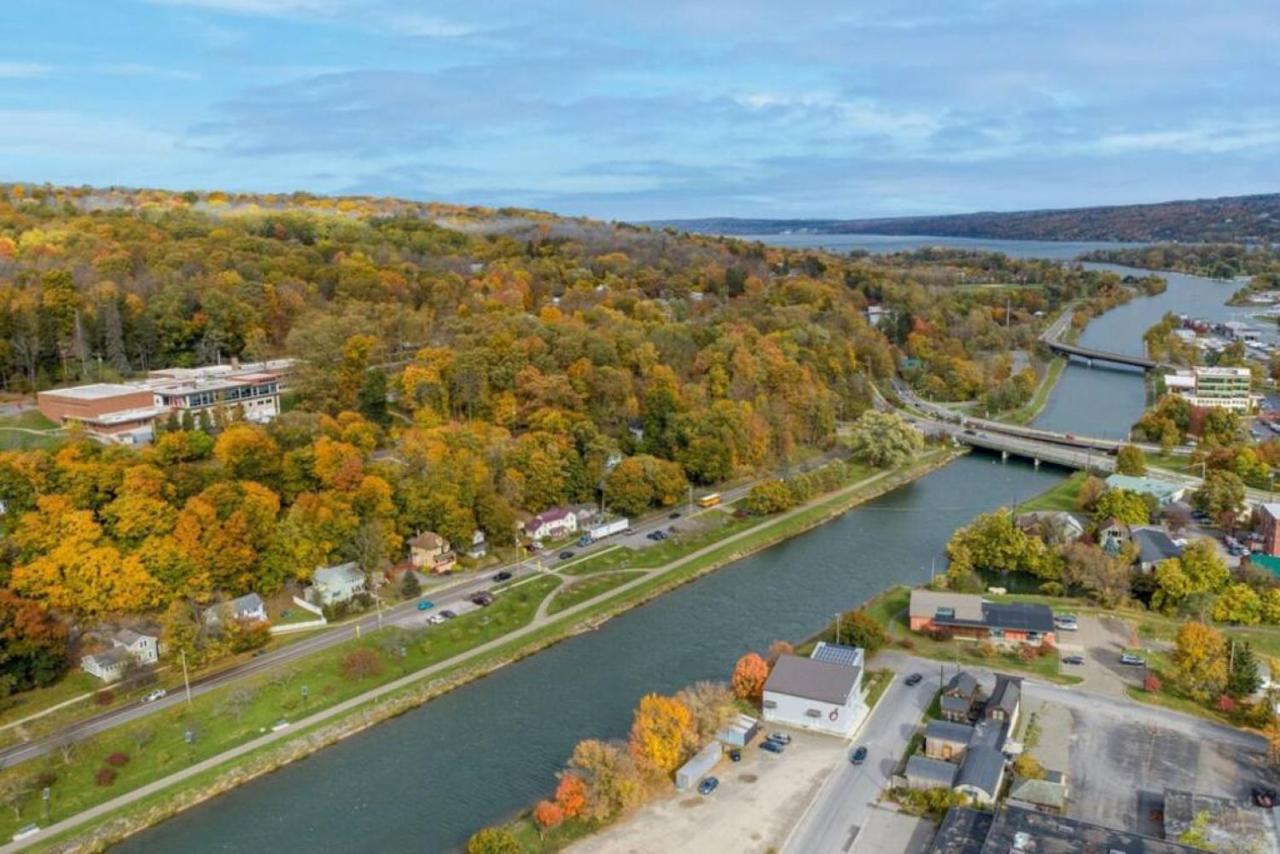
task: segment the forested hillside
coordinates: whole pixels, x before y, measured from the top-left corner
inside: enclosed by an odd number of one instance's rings
[[[732,234],[773,234],[791,231],[822,233],[856,233],[1054,241],[1197,242],[1268,243],[1280,241],[1280,193],[1211,199],[1173,201],[1164,203],[1013,212],[985,212],[957,215],[846,220],[739,220],[728,218],[665,221],[657,224],[693,232]]]
[[[377,200],[12,187],[0,188],[0,376],[8,393],[130,375],[147,368],[288,355],[301,360],[293,383],[294,409],[267,426],[216,420],[206,431],[171,424],[148,449],[107,446],[70,437],[59,449],[1,453],[0,638],[21,624],[24,639],[45,638],[0,661],[0,692],[48,680],[65,662],[66,628],[116,613],[163,612],[167,638],[197,660],[222,650],[200,632],[195,606],[249,591],[269,593],[341,558],[374,570],[402,558],[406,536],[431,529],[460,544],[482,529],[495,547],[511,543],[519,515],[604,495],[612,508],[631,513],[683,500],[688,486],[769,471],[834,442],[837,425],[869,407],[870,383],[890,378],[902,359],[910,380],[934,396],[1020,406],[1032,392],[1035,372],[1015,367],[1009,351],[1031,349],[1045,313],[1076,297],[1114,299],[1125,292],[1116,277],[995,255],[926,252],[881,258],[843,257],[512,211],[495,211]],[[885,312],[879,329],[865,319],[870,303]]]

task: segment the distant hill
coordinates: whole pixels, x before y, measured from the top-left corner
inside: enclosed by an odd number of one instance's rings
[[[1280,192],[1272,194],[1177,201],[1149,204],[1009,212],[983,212],[955,215],[847,220],[786,220],[715,218],[680,220],[645,223],[656,227],[669,226],[689,232],[743,235],[806,232],[826,234],[859,233],[1010,239],[1076,241],[1280,243]]]

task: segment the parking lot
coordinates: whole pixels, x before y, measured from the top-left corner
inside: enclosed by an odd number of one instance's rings
[[[1062,665],[1061,673],[1084,678],[1079,690],[1099,693],[1124,698],[1126,686],[1140,686],[1145,668],[1121,664],[1120,657],[1131,641],[1129,625],[1121,619],[1105,616],[1079,615],[1077,631],[1058,631],[1058,645],[1063,657],[1078,655],[1085,659],[1082,665]]]
[[[569,850],[583,854],[588,852],[642,854],[676,851],[737,852],[763,852],[780,849],[786,837],[833,768],[845,761],[849,743],[842,739],[788,730],[794,739],[781,756],[759,750],[760,737],[742,751],[742,762],[732,764],[726,756],[711,773],[719,779],[717,791],[705,797],[695,791],[675,792],[641,809],[636,815],[572,846]]]

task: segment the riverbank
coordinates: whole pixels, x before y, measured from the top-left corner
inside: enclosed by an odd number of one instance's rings
[[[471,651],[465,661],[449,660],[404,677],[344,703],[340,712],[319,712],[278,733],[269,733],[237,750],[234,756],[224,754],[155,782],[142,797],[124,795],[95,807],[92,815],[81,812],[54,826],[54,835],[38,843],[46,848],[59,843],[59,850],[91,850],[121,838],[188,807],[403,711],[573,634],[599,626],[604,621],[692,579],[837,517],[850,508],[946,465],[961,452],[941,448],[928,453],[904,469],[878,473],[678,559],[663,569],[618,587],[605,596],[566,609],[542,623],[530,625]],[[243,757],[270,747],[278,748],[248,764]],[[353,715],[349,721],[333,723],[336,714]],[[85,826],[99,825],[86,838]],[[380,703],[354,715],[375,699]],[[328,729],[323,733],[312,733],[322,725]],[[240,767],[227,768],[233,760]]]

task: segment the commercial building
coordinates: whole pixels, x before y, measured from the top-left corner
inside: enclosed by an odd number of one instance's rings
[[[1163,379],[1168,392],[1181,396],[1197,407],[1218,407],[1241,412],[1253,411],[1258,401],[1258,396],[1251,393],[1251,373],[1248,367],[1197,367],[1165,375]]]
[[[861,724],[868,712],[862,687],[863,667],[863,649],[820,643],[810,658],[784,654],[778,659],[765,685],[763,695],[763,716],[766,721],[847,737]]]
[[[914,589],[910,595],[909,618],[911,631],[938,632],[951,636],[979,641],[988,640],[1002,645],[1023,643],[1037,645],[1056,640],[1052,611],[1048,606],[1018,603],[1008,604],[991,603],[977,595]]]
[[[1262,537],[1262,550],[1266,555],[1280,556],[1280,503],[1264,503],[1259,508],[1260,530]]]
[[[948,811],[929,850],[930,854],[1009,854],[1014,851],[1041,854],[1189,854],[1201,850],[1179,843],[1112,829],[1079,820],[1006,804],[995,811],[994,815],[964,807],[956,807]]]
[[[125,444],[145,444],[154,438],[156,421],[172,414],[211,418],[217,409],[253,422],[264,422],[274,419],[280,412],[279,398],[284,379],[292,367],[292,360],[277,360],[269,362],[172,369],[152,371],[146,380],[123,383],[97,383],[38,392],[37,405],[44,416],[61,424],[77,423],[90,433],[102,439]]]
[[[1108,489],[1120,489],[1142,495],[1151,495],[1162,507],[1181,500],[1188,491],[1187,485],[1151,477],[1116,474],[1110,474],[1105,481]]]

